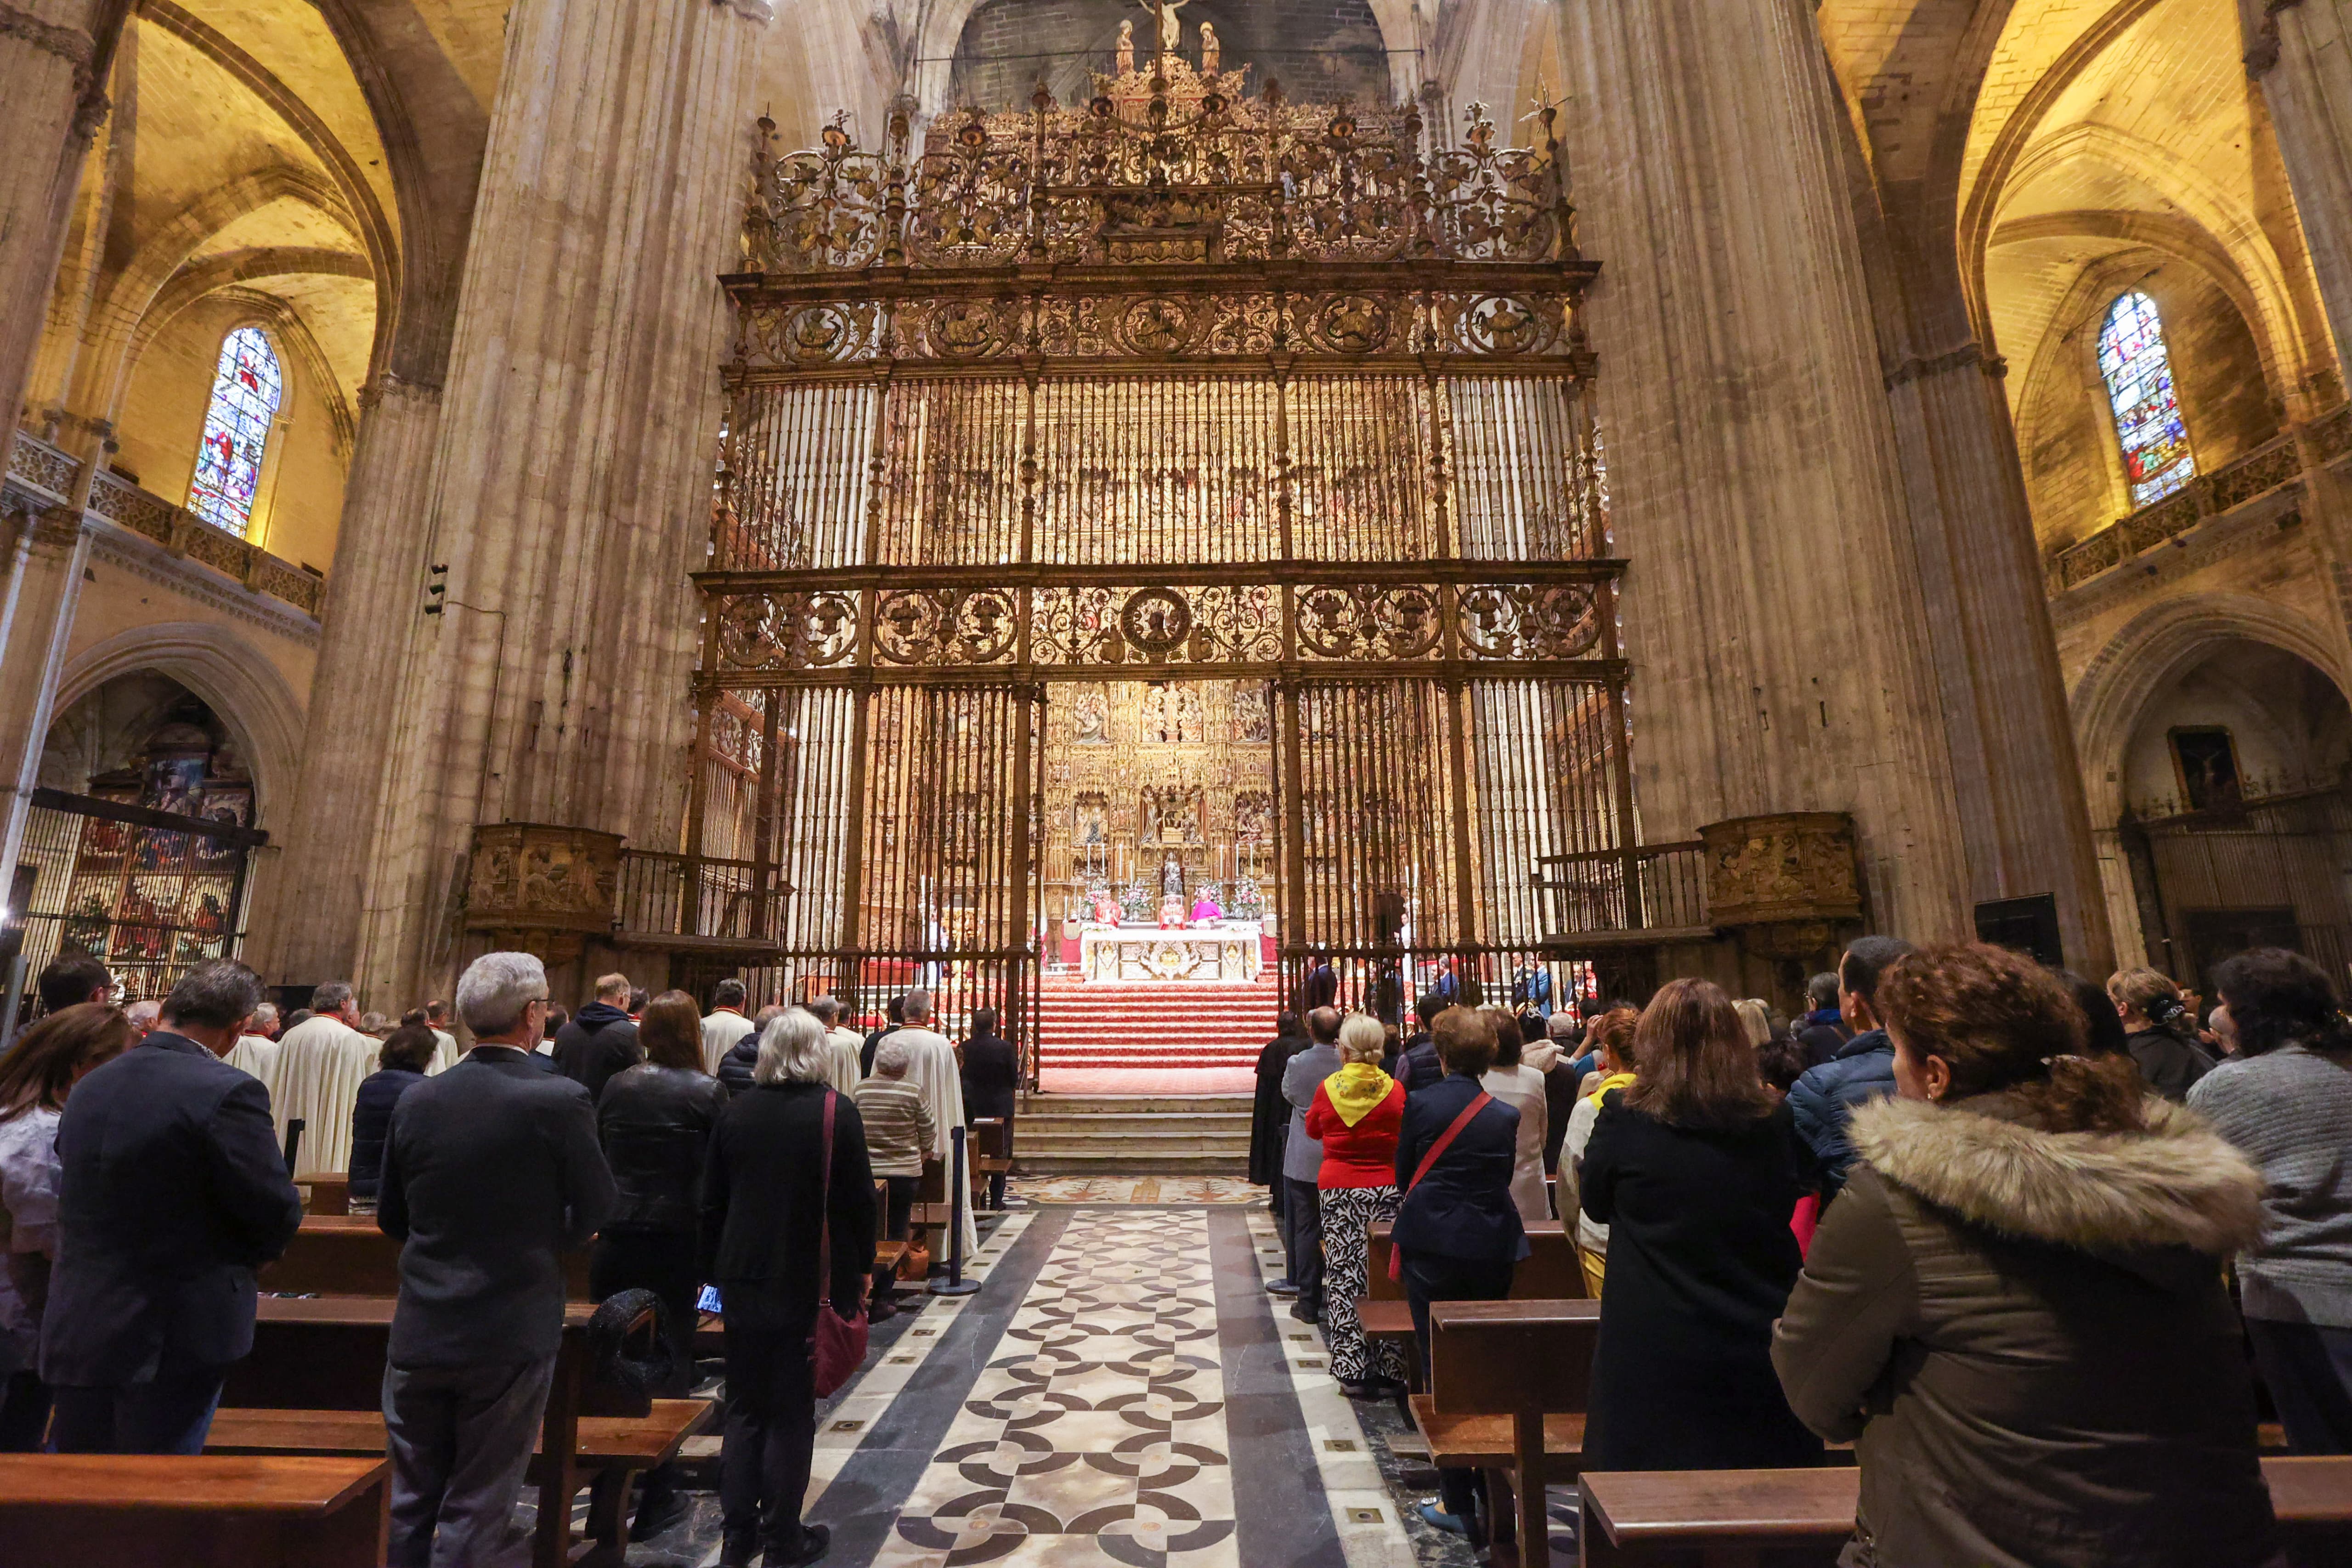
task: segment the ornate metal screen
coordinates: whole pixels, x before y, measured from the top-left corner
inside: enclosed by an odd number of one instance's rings
[[[918,975],[948,990],[948,1011],[992,1004],[1027,1019],[1045,933],[1078,882],[1069,826],[1046,822],[1044,803],[1067,717],[1047,729],[1045,689],[1059,683],[1271,683],[1273,810],[1246,780],[1211,785],[1255,866],[1286,971],[1324,948],[1357,977],[1392,964],[1408,988],[1448,957],[1491,979],[1558,933],[1540,865],[1634,846],[1615,584],[1577,303],[1596,268],[1579,258],[1548,112],[1540,152],[1502,150],[1475,112],[1457,145],[1433,148],[1415,111],[1237,100],[1169,56],[1140,71],[1103,78],[1090,105],[942,121],[917,150],[901,116],[882,152],[861,152],[836,125],[817,152],[761,154],[744,235],[748,271],[726,279],[737,315],[698,691],[703,757],[677,877],[700,933],[758,945],[799,984],[898,988]],[[1087,836],[1128,805],[1082,794]],[[1153,796],[1192,810],[1180,780]]]

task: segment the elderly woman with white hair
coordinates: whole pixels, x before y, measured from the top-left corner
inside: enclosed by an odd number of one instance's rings
[[[701,1204],[701,1276],[719,1287],[723,1306],[728,1405],[721,1459],[722,1563],[746,1566],[763,1552],[767,1568],[796,1568],[821,1559],[830,1541],[825,1527],[803,1523],[800,1510],[811,1473],[815,1398],[808,1346],[821,1297],[846,1314],[861,1302],[875,1253],[874,1193],[865,1125],[856,1103],[829,1087],[830,1052],[824,1026],[806,1010],[793,1006],[772,1021],[761,1033],[751,1088],[731,1100],[711,1135]],[[822,1279],[821,1250],[829,1244],[831,1279]]]
[[[887,1205],[885,1230],[888,1240],[906,1240],[926,1155],[934,1143],[938,1128],[927,1097],[907,1077],[914,1058],[914,1046],[896,1035],[878,1044],[873,1076],[861,1081],[850,1091],[865,1123],[870,1161],[875,1177],[887,1184]],[[892,1282],[887,1271],[877,1269],[874,1280],[874,1316],[878,1320],[896,1314],[887,1298]]]

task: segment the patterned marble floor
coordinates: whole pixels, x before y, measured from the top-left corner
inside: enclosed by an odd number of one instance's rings
[[[1124,1563],[1133,1568],[1239,1568],[1206,1221],[1202,1215],[1091,1210],[1075,1215],[1029,1291],[897,1523],[896,1537],[875,1560],[877,1566]]]
[[[1013,1194],[1032,1203],[1078,1205],[1263,1205],[1266,1189],[1234,1177],[1178,1175],[1098,1175],[1095,1176],[1014,1176],[1011,1184]]]

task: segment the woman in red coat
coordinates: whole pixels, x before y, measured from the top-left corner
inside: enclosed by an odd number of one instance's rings
[[[1318,1179],[1325,1274],[1323,1324],[1334,1377],[1351,1396],[1387,1397],[1402,1387],[1404,1370],[1402,1350],[1392,1343],[1371,1347],[1361,1333],[1354,1301],[1367,1290],[1368,1232],[1373,1222],[1394,1218],[1399,1204],[1394,1163],[1405,1102],[1404,1087],[1380,1068],[1386,1037],[1378,1019],[1356,1014],[1343,1023],[1338,1041],[1342,1068],[1318,1086],[1304,1121],[1307,1136],[1320,1141],[1324,1154]]]

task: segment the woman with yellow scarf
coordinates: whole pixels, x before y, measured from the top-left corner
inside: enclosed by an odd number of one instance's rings
[[[1379,1066],[1386,1043],[1378,1019],[1356,1014],[1342,1023],[1338,1041],[1342,1068],[1318,1086],[1305,1120],[1307,1135],[1320,1141],[1324,1153],[1318,1179],[1325,1273],[1323,1322],[1333,1376],[1351,1396],[1382,1398],[1403,1385],[1402,1352],[1394,1344],[1370,1346],[1356,1317],[1355,1300],[1367,1291],[1368,1233],[1373,1222],[1395,1217],[1399,1202],[1394,1163],[1405,1101],[1405,1089]]]

